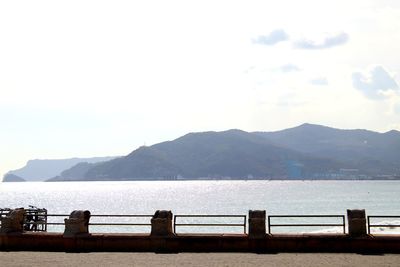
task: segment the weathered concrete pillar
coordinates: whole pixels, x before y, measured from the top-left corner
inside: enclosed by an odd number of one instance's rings
[[[25,213],[25,209],[23,208],[18,208],[10,211],[5,217],[1,218],[0,217],[1,223],[0,232],[4,233],[19,232],[23,232],[23,226]]]
[[[76,235],[77,234],[82,234],[86,233],[87,234],[89,233],[88,226],[91,213],[87,210],[74,210],[70,215],[68,219],[64,219],[65,225],[64,237],[71,237]]]
[[[359,210],[349,210],[348,208],[347,213],[348,224],[349,234],[350,236],[354,237],[367,236],[366,221],[365,209]]]
[[[151,220],[151,236],[169,236],[174,235],[173,231],[172,222],[172,218],[173,216],[171,211],[163,210],[157,210],[153,216]]]
[[[249,228],[249,238],[264,238],[266,235],[266,211],[264,210],[249,210],[248,224]]]

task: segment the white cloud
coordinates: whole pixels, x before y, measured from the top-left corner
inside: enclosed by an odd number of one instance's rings
[[[258,44],[270,46],[274,45],[280,42],[288,40],[289,38],[288,34],[282,29],[278,29],[276,30],[275,30],[266,35],[261,35],[254,39],[253,38],[253,43]]]
[[[399,86],[393,77],[387,72],[383,66],[378,65],[370,69],[368,73],[364,74],[360,72],[354,72],[352,75],[352,79],[354,88],[360,90],[363,94],[369,98],[374,99],[380,99],[385,98],[386,94],[385,92],[389,90],[398,90]]]
[[[394,106],[394,109],[393,109],[396,114],[400,114],[400,101],[398,104],[397,102]],[[400,127],[397,128],[400,129]]]
[[[320,77],[310,80],[310,83],[314,85],[328,85],[328,81],[327,78],[323,77]]]
[[[280,68],[282,72],[294,72],[301,71],[301,70],[297,65],[291,64],[288,64],[281,66],[281,68]]]
[[[343,32],[341,33],[335,34],[327,36],[321,40],[319,41],[309,40],[305,39],[301,40],[295,42],[294,45],[295,48],[313,50],[318,49],[322,49],[331,48],[337,46],[342,45],[348,42],[349,38],[348,34]]]

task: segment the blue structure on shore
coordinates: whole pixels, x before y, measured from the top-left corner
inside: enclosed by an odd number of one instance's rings
[[[293,179],[299,179],[303,178],[303,173],[302,168],[303,170],[304,165],[294,160],[287,160],[286,163],[286,169],[288,176],[288,178]]]

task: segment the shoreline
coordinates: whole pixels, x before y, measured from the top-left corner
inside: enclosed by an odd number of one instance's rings
[[[204,179],[198,179],[192,178],[194,179],[135,179],[113,180],[68,180],[46,181],[48,180],[42,181],[0,181],[3,183],[39,183],[43,182],[48,183],[71,182],[128,182],[151,181],[166,181],[170,182],[174,181],[178,182],[185,181],[247,181],[302,181],[306,182],[311,181],[400,181],[400,178],[396,179],[381,179],[377,178],[371,179],[349,179],[351,178],[345,179],[260,179]]]

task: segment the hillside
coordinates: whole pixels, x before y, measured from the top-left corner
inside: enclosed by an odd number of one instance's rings
[[[45,181],[53,182],[58,181],[78,181],[84,179],[85,175],[88,171],[88,170],[94,166],[100,163],[97,163],[81,162],[77,164],[66,170],[65,170],[59,175],[55,177],[51,178]]]
[[[201,178],[230,178],[235,179],[252,177],[257,178],[295,178],[306,177],[332,168],[337,169],[341,167],[352,167],[347,164],[337,162],[333,160],[308,156],[296,151],[274,145],[264,138],[254,134],[238,130],[229,130],[231,131],[218,132],[191,133],[172,141],[160,143],[149,147],[141,147],[124,157],[100,164],[90,169],[85,175],[85,179],[92,180],[106,180],[111,179],[116,180],[133,179],[172,179],[179,177],[196,179]]]
[[[12,174],[8,174],[3,177],[3,182],[24,182],[26,181],[22,178],[18,176]]]
[[[92,163],[110,160],[116,157],[95,157],[93,158],[82,158],[60,159],[43,159],[29,160],[25,166],[19,169],[10,171],[3,177],[5,177],[12,174],[21,178],[27,181],[43,181],[54,177],[60,175],[62,171],[66,170],[79,163],[84,162]]]
[[[80,159],[30,161],[25,168],[9,173],[31,181],[39,178],[46,178],[50,181],[105,180],[145,180],[158,179],[162,180],[179,179],[398,179],[400,172],[400,132],[393,130],[385,133],[381,133],[365,130],[344,130],[310,124],[304,124],[297,127],[273,132],[257,132],[251,133],[239,130],[231,130],[220,132],[208,132],[190,133],[174,140],[136,149],[126,156],[112,159],[108,158],[96,158],[99,162]],[[24,172],[29,171],[29,180],[24,176]],[[34,172],[37,168],[40,172]]]
[[[342,130],[318,125],[304,124],[300,126],[280,131],[272,132],[257,132],[256,134],[265,138],[270,142],[276,145],[293,149],[302,153],[315,157],[323,157],[332,159],[338,161],[347,162],[356,168],[371,175],[377,175],[385,173],[400,173],[400,132],[393,130],[385,133],[381,133],[365,130]]]

